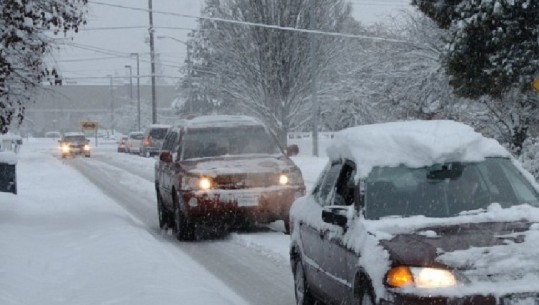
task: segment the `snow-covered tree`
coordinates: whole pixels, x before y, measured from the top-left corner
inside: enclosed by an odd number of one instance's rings
[[[539,71],[539,2],[535,0],[494,0],[490,1],[476,0],[413,0],[412,3],[443,27],[449,29],[449,49],[445,58],[445,64],[448,72],[451,76],[451,84],[459,95],[476,98],[486,94],[499,99],[505,93],[514,88],[518,88],[524,91],[531,90],[530,84]]]
[[[45,79],[57,77],[56,71],[45,66],[43,58],[54,42],[51,34],[65,33],[69,31],[77,31],[80,24],[84,23],[85,6],[88,0],[1,0],[0,5],[1,10],[0,21],[0,133],[6,133],[12,121],[16,121],[20,124],[24,117],[25,106],[31,99],[33,92]]]
[[[219,88],[219,94],[224,97],[224,104],[239,108],[242,112],[252,114],[262,119],[277,136],[285,143],[287,131],[306,121],[297,117],[309,111],[309,106],[313,76],[320,74],[338,58],[342,48],[342,37],[327,36],[255,26],[247,23],[254,23],[301,29],[313,29],[337,33],[350,15],[350,7],[342,0],[310,0],[288,1],[266,0],[225,0],[212,2],[213,6],[208,16],[238,21],[241,23],[230,23],[214,20],[210,21],[211,30],[200,32],[207,40],[207,45],[211,47],[211,71],[215,73],[211,80],[213,85]],[[310,60],[313,52],[316,56],[316,60]]]

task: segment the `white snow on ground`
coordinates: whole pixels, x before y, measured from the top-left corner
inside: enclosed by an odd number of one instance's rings
[[[6,305],[17,304],[132,304],[246,304],[246,302],[189,257],[178,250],[176,241],[151,234],[152,230],[127,212],[75,170],[58,158],[57,143],[48,139],[28,139],[22,146],[17,165],[18,195],[0,192],[0,304]],[[269,225],[276,231],[231,234],[232,241],[261,253],[271,259],[288,264],[289,236],[277,231],[282,229],[282,223],[277,222]],[[139,172],[153,174],[154,159],[125,154],[116,152],[116,143],[99,143],[97,148],[92,140],[94,153],[105,155],[130,167]],[[309,190],[327,159],[301,156],[294,159],[302,169]],[[147,196],[148,189],[153,189],[153,181],[146,181],[133,174],[132,179],[137,182],[132,190],[141,192],[141,196]],[[101,162],[92,162],[97,166],[106,168],[111,166]],[[129,179],[130,173],[125,173],[125,179]],[[121,187],[129,187],[124,182]]]

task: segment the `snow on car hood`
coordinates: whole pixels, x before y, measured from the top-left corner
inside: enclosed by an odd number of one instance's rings
[[[184,161],[184,165],[189,172],[198,175],[203,175],[211,177],[216,177],[220,175],[248,174],[263,173],[277,173],[285,170],[289,170],[293,164],[288,160],[281,157],[283,156],[254,156],[251,155],[239,157],[235,156],[214,158],[207,158]]]
[[[487,138],[476,132],[470,126],[450,120],[434,120],[430,121],[409,121],[367,125],[348,128],[336,133],[333,141],[326,151],[331,161],[341,158],[353,160],[358,167],[359,178],[366,178],[374,166],[397,166],[402,164],[413,168],[454,161],[467,162],[481,161],[488,157],[510,157],[510,153],[495,140]]]
[[[539,265],[536,260],[539,255],[539,209],[528,205],[524,205],[503,209],[497,204],[492,204],[487,211],[447,218],[428,218],[421,216],[406,218],[388,218],[379,220],[365,221],[365,226],[369,231],[388,252],[390,262],[397,265],[422,266],[446,266],[455,271],[461,283],[458,287],[436,290],[436,294],[454,296],[474,294],[487,294],[499,296],[511,293],[539,292]],[[404,291],[428,295],[434,292],[407,287]]]

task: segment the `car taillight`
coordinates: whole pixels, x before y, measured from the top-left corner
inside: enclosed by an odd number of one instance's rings
[[[150,140],[148,136],[147,138],[145,138],[143,146],[144,145],[145,146],[149,146],[150,144]]]

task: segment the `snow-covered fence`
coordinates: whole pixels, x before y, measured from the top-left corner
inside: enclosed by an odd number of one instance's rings
[[[11,151],[0,151],[0,192],[9,192],[17,194],[16,168],[17,158],[15,152]]]

